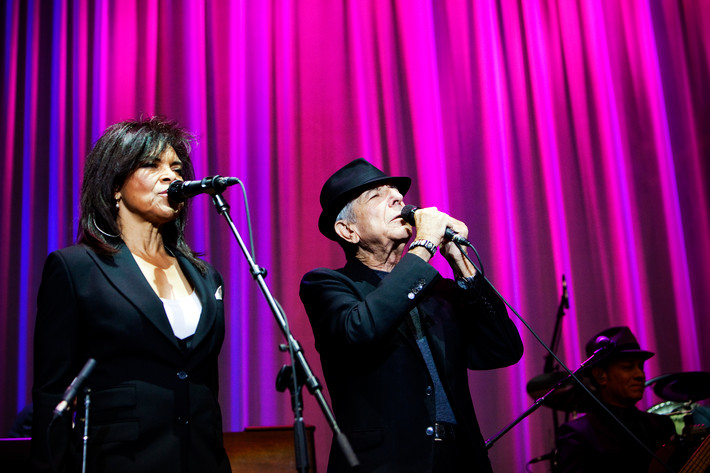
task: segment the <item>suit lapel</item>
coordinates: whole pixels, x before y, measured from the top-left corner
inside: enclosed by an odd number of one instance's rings
[[[127,299],[167,338],[178,348],[176,337],[168,320],[162,303],[149,284],[126,246],[122,244],[118,252],[111,257],[100,257],[91,251],[87,252],[118,291]]]
[[[202,276],[196,268],[181,254],[176,254],[178,261],[183,272],[196,290],[202,306],[202,310],[193,340],[192,345],[193,349],[199,345],[205,338],[209,332],[216,319],[217,309],[217,303],[215,291],[219,290],[213,284],[209,284],[209,279]]]
[[[378,274],[373,270],[369,268],[356,259],[354,259],[347,262],[342,272],[354,281],[362,281],[367,283],[372,287],[368,287],[366,294],[375,289],[382,281]],[[414,337],[414,330],[411,319],[411,311],[402,323],[398,326],[397,331],[408,344],[417,354],[424,364],[424,359]]]

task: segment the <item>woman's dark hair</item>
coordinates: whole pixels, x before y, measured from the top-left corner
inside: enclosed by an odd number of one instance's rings
[[[159,155],[169,147],[173,149],[182,163],[182,178],[189,181],[195,177],[189,154],[194,137],[176,123],[157,117],[152,118],[120,122],[108,127],[92,148],[86,159],[81,197],[81,218],[78,234],[78,240],[95,250],[98,254],[111,255],[117,253],[121,244],[120,231],[116,222],[118,211],[114,195],[123,185],[127,178],[147,160],[151,160]],[[193,263],[204,275],[207,267],[190,248],[184,239],[184,231],[188,206],[186,201],[176,219],[163,225],[161,229],[164,244],[169,250],[180,253]]]

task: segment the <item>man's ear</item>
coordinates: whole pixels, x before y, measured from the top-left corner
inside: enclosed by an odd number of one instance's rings
[[[600,386],[605,386],[607,383],[607,374],[605,370],[598,366],[596,366],[592,368],[592,375],[596,381]]]
[[[344,221],[345,220],[338,220],[334,225],[334,229],[336,234],[343,239],[348,242],[353,244],[357,244],[360,238],[354,227],[353,223]]]

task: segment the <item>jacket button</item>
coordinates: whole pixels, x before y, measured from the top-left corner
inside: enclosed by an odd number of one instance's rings
[[[431,427],[427,427],[426,431],[426,435],[428,436],[432,436],[434,433],[434,428],[430,426]]]
[[[428,396],[432,395],[433,391],[433,390],[432,386],[427,386],[425,390],[426,395]]]
[[[177,377],[181,380],[184,380],[188,378],[188,374],[184,371],[180,371],[177,373]]]

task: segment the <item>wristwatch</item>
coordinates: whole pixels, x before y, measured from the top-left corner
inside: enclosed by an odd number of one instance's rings
[[[422,247],[426,249],[430,253],[432,257],[436,254],[437,246],[432,242],[428,240],[422,239],[417,239],[410,244],[409,249],[410,250],[417,247]]]

